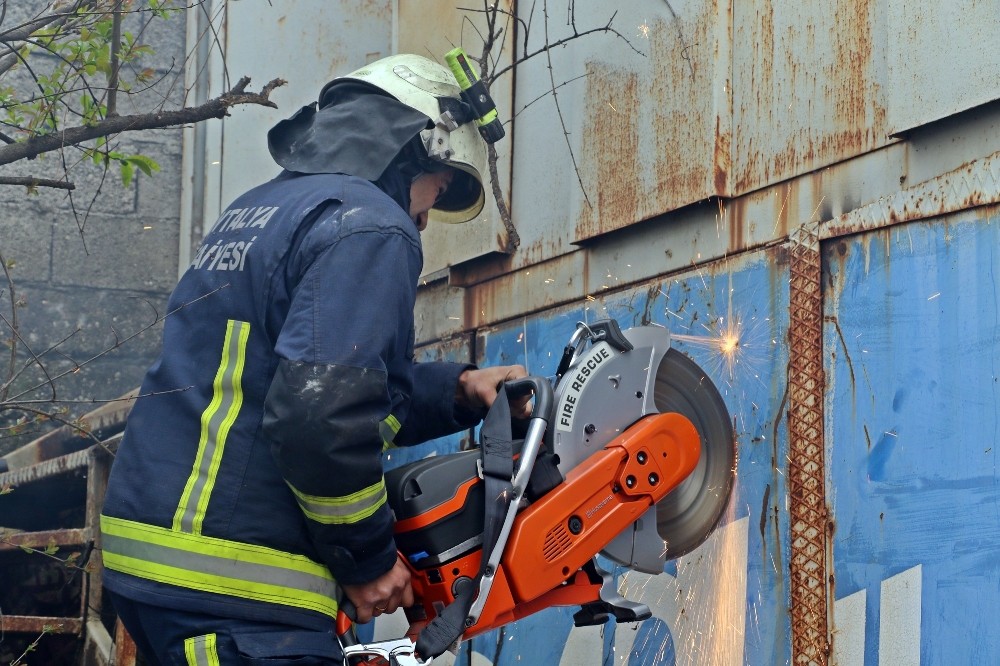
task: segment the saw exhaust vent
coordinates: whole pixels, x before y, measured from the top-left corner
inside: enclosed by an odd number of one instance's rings
[[[556,526],[546,535],[543,547],[543,554],[546,561],[551,562],[555,561],[564,554],[568,550],[572,543],[570,534],[564,524],[561,523]]]

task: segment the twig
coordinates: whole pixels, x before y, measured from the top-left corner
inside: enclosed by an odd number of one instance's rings
[[[491,177],[491,191],[502,223],[506,231],[507,241],[503,251],[509,253],[515,251],[520,244],[520,237],[513,222],[511,214],[503,193],[497,167],[498,156],[494,145],[488,143],[487,147],[489,172]],[[483,11],[487,19],[487,34],[483,39],[483,48],[480,60],[481,78],[484,82],[490,80],[490,68],[491,62],[489,57],[496,42],[496,24],[498,9],[498,0],[494,0],[491,8],[488,0],[484,0],[484,7]]]
[[[186,391],[192,389],[193,385],[185,387],[151,392],[134,396],[105,399],[92,398],[88,399],[68,399],[46,400],[19,400],[16,405],[47,404],[84,404],[89,405],[106,404],[131,401],[141,398],[164,395]]]
[[[489,169],[491,178],[491,187],[501,220],[507,233],[507,243],[504,249],[506,253],[511,253],[519,247],[520,237],[513,223],[511,215],[504,199],[500,183],[497,166],[497,154],[494,146],[490,143],[487,148]]]
[[[86,438],[103,447],[102,442],[88,430],[72,422],[45,411],[26,406],[24,402],[18,402],[16,406],[0,407],[0,411],[6,409],[34,414],[45,419],[51,420],[66,426],[73,430],[78,432]]]
[[[552,62],[551,53],[549,49],[545,49],[548,67],[550,81],[551,91],[566,143],[578,182],[582,193],[589,209],[592,205],[582,180],[570,139],[570,134],[566,125],[559,102],[554,75],[554,70]],[[546,44],[548,44],[548,15],[547,0],[543,1],[543,22]],[[574,34],[576,34],[575,20],[573,23]]]
[[[4,273],[7,282],[13,323],[12,328],[13,330],[10,345],[10,361],[7,380],[0,389],[0,401],[6,400],[6,398],[9,393],[9,386],[14,376],[17,356],[16,349],[17,305],[17,301],[14,284],[5,258],[0,253],[0,265]]]
[[[21,336],[17,326],[0,313],[0,319],[12,330],[12,345],[14,340],[20,341],[31,357],[30,361],[8,381],[3,386],[5,392],[13,380],[17,378],[20,374],[34,363],[38,364],[41,371],[46,377],[47,383],[51,384],[52,380],[48,373],[47,369],[42,365],[40,355],[36,355],[25,340]],[[55,386],[51,385],[52,393],[52,399],[56,399]],[[0,402],[0,406],[7,401],[5,397],[3,402]],[[16,309],[12,316],[16,319]],[[44,382],[41,386],[45,386]]]
[[[546,41],[544,46],[515,60],[512,64],[494,72],[489,79],[489,83],[512,70],[528,60],[544,53],[546,54],[553,49],[563,45],[575,39],[595,33],[604,32],[612,34],[623,40],[636,54],[645,57],[643,53],[634,47],[627,38],[611,26],[617,13],[613,14],[606,25],[602,27],[589,29],[581,32],[576,29],[575,22],[573,26],[573,34],[554,42],[548,43],[547,16],[547,2],[543,2],[543,12],[545,16],[545,23]]]
[[[117,116],[117,91],[119,83],[119,74],[120,64],[119,51],[121,47],[121,24],[122,0],[116,0],[113,11],[111,44],[110,45],[110,76],[108,82],[106,117],[109,118]]]
[[[547,97],[552,91],[546,91],[526,104],[513,114],[512,119],[515,118],[536,102]],[[589,77],[591,73],[590,71],[567,80],[557,86],[556,89],[563,87],[580,79]]]

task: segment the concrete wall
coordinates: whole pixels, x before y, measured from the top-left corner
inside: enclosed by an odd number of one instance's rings
[[[17,309],[20,354],[19,367],[27,360],[26,346],[37,355],[51,348],[42,358],[50,376],[70,372],[53,382],[58,400],[66,400],[67,419],[96,408],[91,401],[115,398],[136,387],[158,351],[160,326],[152,328],[73,373],[72,369],[143,329],[165,313],[165,301],[177,278],[178,224],[181,195],[181,132],[180,128],[124,134],[112,145],[122,153],[147,155],[158,163],[161,171],[150,177],[141,175],[125,188],[116,167],[106,173],[89,162],[76,164],[80,157],[76,150],[64,151],[76,189],[71,193],[43,188],[29,195],[23,187],[0,187],[0,252],[13,266],[11,273],[17,298],[25,303]],[[182,14],[165,21],[154,21],[141,37],[157,51],[141,63],[153,69],[160,83],[152,90],[119,99],[122,115],[181,103],[186,19]],[[1,174],[60,178],[62,169],[59,153],[51,153],[37,159],[2,167]],[[8,3],[3,28],[15,25],[46,6],[45,2]],[[0,454],[39,434],[31,429],[15,438],[0,434]],[[15,391],[45,381],[36,369],[25,372],[15,385]],[[41,399],[53,396],[48,385],[29,395]],[[32,66],[45,70],[47,57],[32,58]],[[132,17],[125,28],[139,34],[139,21]],[[3,314],[10,317],[6,284],[0,287],[5,292]],[[22,90],[26,83],[23,75],[15,75]]]

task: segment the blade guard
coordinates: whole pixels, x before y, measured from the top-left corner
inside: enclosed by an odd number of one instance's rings
[[[560,461],[560,471],[567,476],[592,453],[612,440],[631,424],[643,417],[659,412],[654,402],[655,372],[670,347],[670,336],[668,330],[655,326],[644,326],[626,330],[622,335],[630,348],[626,349],[620,341],[616,344],[613,336],[603,336],[570,365],[557,388],[552,441],[553,449]],[[657,531],[655,506],[602,547],[601,553],[614,561],[644,572],[661,573],[664,562],[665,544]]]

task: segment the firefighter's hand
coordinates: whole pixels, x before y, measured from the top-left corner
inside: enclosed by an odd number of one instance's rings
[[[356,608],[356,621],[363,624],[382,614],[391,614],[401,607],[409,607],[414,605],[414,597],[410,582],[410,572],[403,561],[398,557],[395,566],[388,572],[368,583],[353,585],[342,585],[344,592]]]
[[[520,365],[510,365],[466,370],[459,377],[456,393],[456,402],[460,405],[474,409],[485,409],[491,406],[497,395],[499,387],[505,382],[522,378],[528,376],[525,368]],[[528,418],[531,413],[530,399],[531,394],[511,400],[511,413],[514,418]]]

